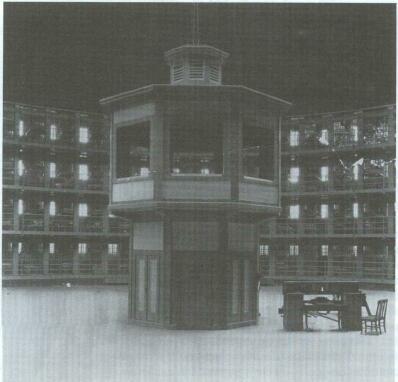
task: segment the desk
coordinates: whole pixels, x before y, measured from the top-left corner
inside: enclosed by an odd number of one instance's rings
[[[303,311],[305,318],[305,326],[308,330],[308,316],[325,318],[338,323],[338,328],[341,329],[341,316],[344,309],[344,305],[342,301],[336,300],[330,300],[322,302],[316,301],[316,299],[312,300],[304,301],[304,306]],[[337,312],[337,319],[330,316],[330,312]]]
[[[308,316],[319,317],[331,320],[337,322],[340,329],[347,330],[361,330],[361,309],[364,305],[369,312],[366,300],[366,295],[359,291],[359,282],[337,282],[327,281],[323,282],[293,281],[288,281],[283,284],[284,304],[279,311],[283,316],[283,325],[286,330],[303,330],[303,315],[305,319],[306,330],[308,327]],[[320,295],[312,300],[304,300],[304,295]],[[330,315],[331,312],[337,312],[337,318]],[[325,295],[332,295],[332,299],[325,297]]]

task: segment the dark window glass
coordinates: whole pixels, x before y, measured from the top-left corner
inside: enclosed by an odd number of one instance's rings
[[[149,175],[150,161],[149,153],[150,141],[150,128],[149,123],[143,123],[132,126],[128,126],[117,129],[116,166],[116,177],[121,178],[135,176],[145,176]]]
[[[223,166],[222,132],[221,128],[216,128],[208,129],[199,127],[195,129],[191,128],[175,128],[171,129],[170,138],[171,170],[171,174],[194,174],[201,175],[222,174]]]
[[[242,134],[242,149],[243,175],[245,176],[263,179],[274,180],[274,131],[269,129],[258,127],[244,127]]]

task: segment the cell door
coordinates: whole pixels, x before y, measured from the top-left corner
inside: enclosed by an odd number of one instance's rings
[[[159,256],[137,255],[135,262],[135,319],[156,322],[159,318]]]

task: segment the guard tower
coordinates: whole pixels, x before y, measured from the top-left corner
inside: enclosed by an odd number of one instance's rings
[[[277,214],[280,208],[280,119],[291,103],[242,86],[222,85],[222,67],[228,54],[209,45],[185,45],[166,52],[165,59],[170,66],[171,84],[151,85],[109,97],[99,101],[109,114],[111,122],[111,148],[110,213],[130,219],[129,318],[135,322],[167,328],[208,329],[232,328],[256,323],[258,314],[257,267],[258,222]]]

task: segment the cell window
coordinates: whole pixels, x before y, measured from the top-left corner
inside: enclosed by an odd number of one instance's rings
[[[18,202],[17,207],[18,205],[18,215],[23,215],[24,211],[24,201],[21,199],[19,199]]]
[[[79,203],[78,213],[79,217],[87,217],[88,215],[88,207],[87,203]]]
[[[79,255],[83,255],[87,254],[87,243],[78,243],[78,253]]]
[[[290,168],[289,181],[290,183],[295,184],[299,182],[300,172],[300,168],[298,167],[292,167]]]
[[[17,170],[18,176],[23,176],[25,171],[25,168],[23,160],[18,160],[17,166]]]
[[[329,167],[327,166],[322,166],[320,170],[321,180],[323,182],[327,182],[329,179]]]
[[[289,143],[291,147],[294,147],[299,145],[299,131],[295,130],[290,130],[290,132]]]
[[[86,127],[80,127],[79,130],[79,142],[85,144],[89,142],[89,129]]]
[[[49,165],[49,177],[52,179],[56,178],[56,163],[54,162],[50,162]]]
[[[328,249],[329,249],[328,245],[321,245],[321,256],[323,257],[327,257],[328,255]]]
[[[262,256],[269,256],[269,245],[260,245],[259,248],[259,255]]]
[[[352,208],[353,218],[358,218],[359,216],[359,206],[357,202],[354,202]]]
[[[56,205],[55,201],[50,201],[49,206],[49,215],[51,216],[55,216],[56,214]]]
[[[54,254],[55,252],[55,243],[51,242],[50,244],[49,242],[49,246],[48,248],[49,254]]]
[[[57,140],[57,126],[55,124],[51,124],[50,127],[50,140],[55,141],[53,140]]]
[[[23,120],[20,120],[18,124],[18,135],[21,137],[23,137],[25,133],[25,129],[24,122]]]
[[[321,211],[320,209],[321,214],[321,218],[323,219],[327,219],[329,216],[329,208],[328,204],[321,204]]]
[[[89,178],[89,172],[88,165],[86,164],[79,164],[78,171],[79,176],[79,180],[83,181],[87,181]]]
[[[114,243],[109,243],[108,246],[108,254],[111,255],[117,255],[118,253],[118,244]]]
[[[319,142],[323,145],[329,145],[329,131],[326,129],[322,129],[321,131],[321,135],[319,139]]]
[[[299,245],[290,245],[289,248],[289,256],[298,256],[299,254]]]
[[[300,206],[298,205],[290,205],[289,208],[289,218],[292,219],[299,219],[300,215]]]

